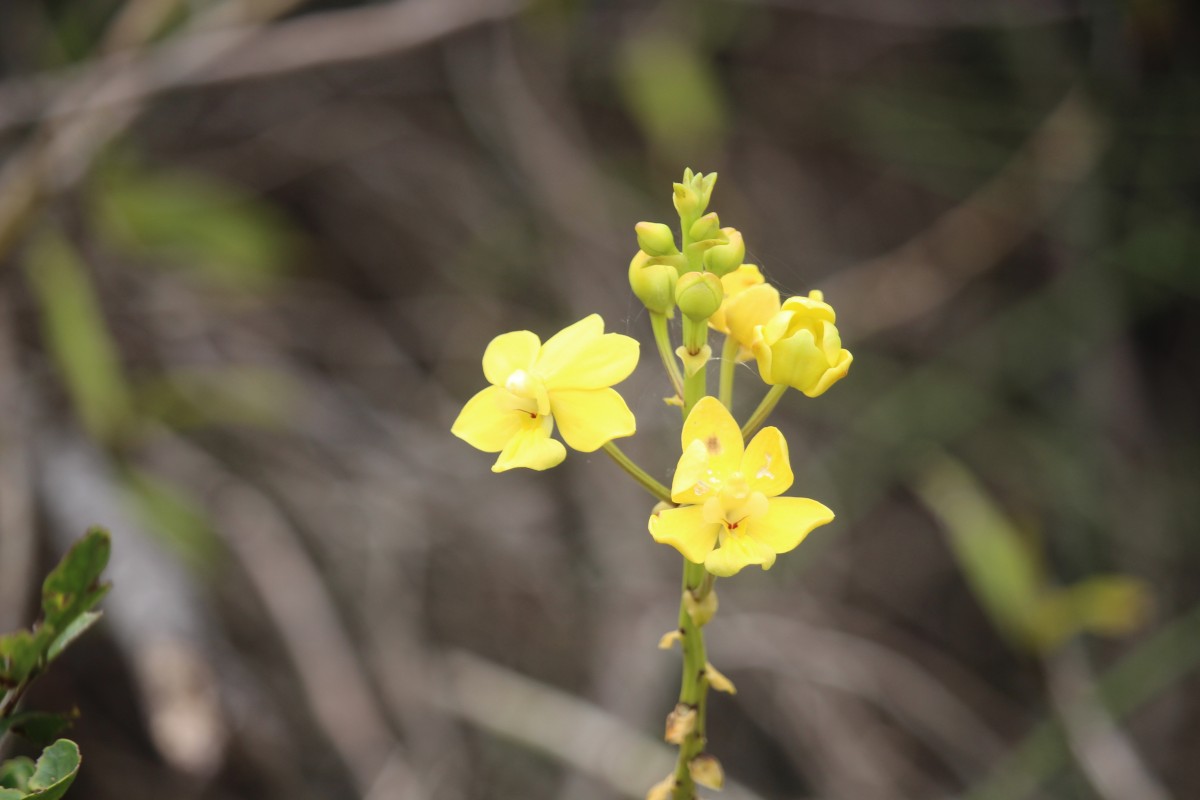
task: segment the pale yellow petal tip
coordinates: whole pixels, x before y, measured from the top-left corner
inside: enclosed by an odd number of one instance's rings
[[[665,405],[682,408],[684,405],[683,399],[676,394],[668,397],[664,397],[663,401]]]
[[[673,648],[676,643],[682,642],[682,635],[681,631],[677,629],[664,634],[660,639],[658,643],[658,648],[662,650],[669,650]]]
[[[707,662],[705,669],[705,676],[709,685],[713,690],[727,693],[733,695],[737,694],[736,687],[730,679],[714,667],[711,662]]]
[[[687,736],[694,731],[697,717],[696,708],[680,703],[671,711],[667,717],[665,726],[664,739],[667,743],[678,745],[683,743]]]
[[[688,765],[689,772],[694,782],[709,789],[720,790],[724,785],[724,772],[719,760],[714,756],[708,753],[701,753],[691,760]]]
[[[650,789],[646,795],[646,800],[669,800],[677,782],[673,772]]]

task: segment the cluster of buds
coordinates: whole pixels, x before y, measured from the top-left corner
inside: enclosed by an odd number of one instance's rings
[[[736,361],[756,360],[764,383],[791,387],[816,398],[847,373],[853,356],[842,347],[834,310],[818,291],[781,301],[779,291],[767,283],[756,265],[744,263],[746,248],[741,232],[732,227],[722,227],[717,214],[707,210],[717,175],[685,171],[682,182],[674,184],[673,202],[680,218],[681,242],[677,243],[672,227],[658,222],[639,222],[635,227],[639,249],[630,262],[628,273],[631,289],[651,314],[671,319],[677,307],[690,324],[684,324],[683,345],[677,352],[689,377],[712,358],[712,352],[706,349],[694,325],[705,324],[737,343]]]

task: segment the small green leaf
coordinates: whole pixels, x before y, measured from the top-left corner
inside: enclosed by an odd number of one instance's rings
[[[70,740],[60,739],[44,750],[37,762],[35,771],[28,781],[28,800],[57,800],[63,796],[77,775],[81,760],[77,745]]]
[[[44,581],[42,595],[43,627],[52,630],[56,638],[81,615],[91,609],[108,591],[109,585],[99,583],[100,576],[107,564],[111,553],[111,538],[107,531],[96,527],[90,529],[71,549]]]
[[[0,720],[0,734],[9,731],[43,747],[54,740],[71,725],[78,712],[74,712],[71,716],[40,712],[22,712],[6,719]]]
[[[138,257],[184,270],[201,280],[225,289],[253,292],[273,287],[291,263],[296,237],[283,215],[275,208],[235,185],[193,172],[147,170],[127,160],[111,162],[101,174],[93,200],[102,232],[114,244]]]
[[[116,436],[132,419],[128,388],[122,372],[118,350],[105,321],[101,303],[83,262],[67,240],[56,231],[48,230],[35,238],[28,249],[25,261],[28,279],[38,304],[43,335],[83,424],[94,437],[106,441]]]
[[[0,763],[0,787],[11,790],[18,790],[18,797],[24,797],[24,792],[30,778],[35,772],[35,763],[27,757],[19,757]]]
[[[978,600],[1000,630],[1021,645],[1028,645],[1035,637],[1032,626],[1045,586],[1045,577],[1033,550],[1010,520],[988,495],[985,490],[963,466],[947,456],[930,456],[916,489],[925,504],[943,524],[948,534],[951,548],[962,571]]]
[[[0,636],[0,689],[13,687],[25,681],[38,665],[42,654],[42,647],[38,637],[28,631],[23,630]]]
[[[16,789],[0,789],[0,800],[23,800],[26,796],[24,792]]]
[[[50,662],[54,660],[70,645],[100,619],[102,612],[96,611],[85,611],[69,623],[50,644],[46,653],[46,661]]]

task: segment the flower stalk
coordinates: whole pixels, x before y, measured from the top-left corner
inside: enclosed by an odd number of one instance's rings
[[[770,415],[788,388],[786,384],[773,385],[761,402],[741,429],[742,439],[749,439],[762,425]]]

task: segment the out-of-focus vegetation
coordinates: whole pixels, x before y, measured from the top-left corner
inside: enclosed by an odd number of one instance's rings
[[[25,624],[44,567],[89,523],[104,522],[118,536],[105,622],[36,686],[29,700],[83,712],[71,735],[86,755],[72,797],[638,798],[672,763],[658,737],[679,675],[655,643],[674,623],[678,561],[643,530],[648,501],[600,459],[576,456],[544,478],[488,472],[488,458],[449,437],[448,424],[478,382],[478,354],[497,330],[553,331],[595,309],[652,353],[647,322],[625,279],[637,221],[654,216],[684,164],[722,173],[717,212],[740,223],[752,262],[792,294],[823,289],[856,363],[819,404],[793,396],[776,414],[793,445],[798,490],[839,512],[786,561],[723,586],[712,654],[740,691],[714,699],[730,797],[1182,799],[1200,795],[1200,587],[1198,390],[1200,19],[1187,2],[713,0],[656,3],[454,0],[9,0],[0,27],[0,631]],[[643,425],[626,450],[666,481],[678,431],[656,427],[665,386],[657,369],[639,369],[624,392]],[[758,399],[752,363],[738,377],[743,416]]]

